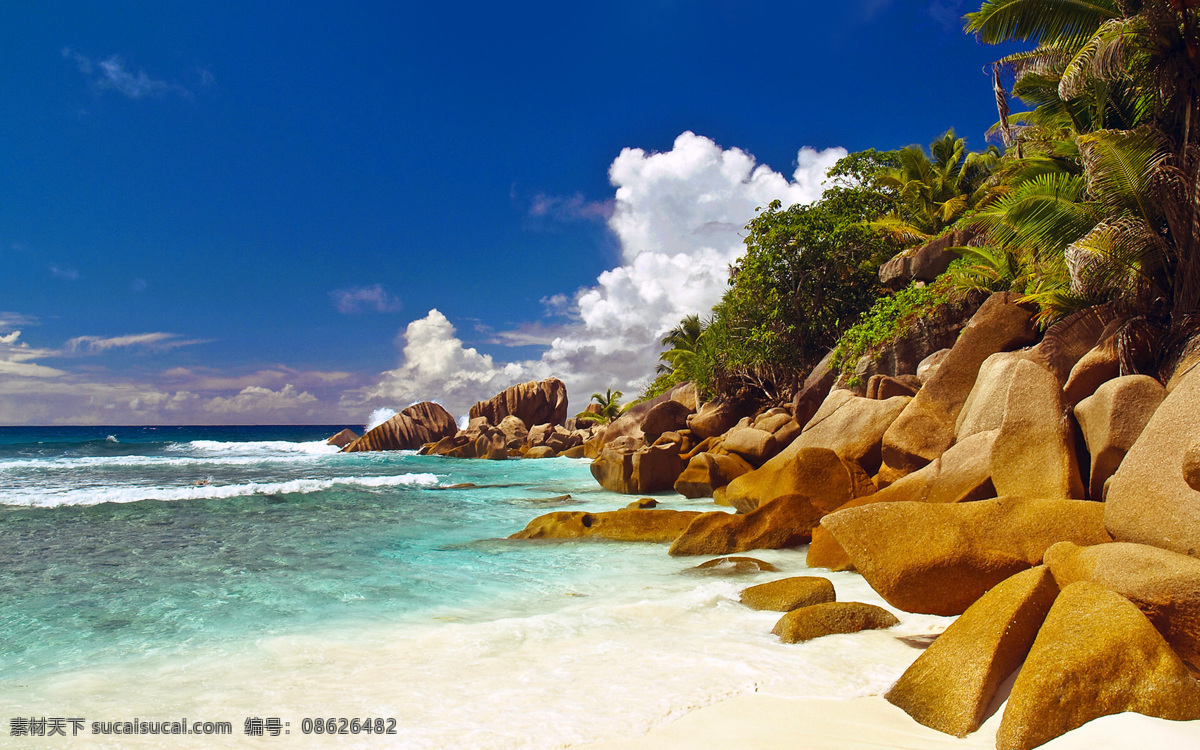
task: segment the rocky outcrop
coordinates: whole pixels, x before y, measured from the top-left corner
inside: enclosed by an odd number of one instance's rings
[[[1030,352],[1032,359],[1053,373],[1061,387],[1065,386],[1078,363],[1102,341],[1111,336],[1119,327],[1121,323],[1113,309],[1105,304],[1089,308],[1070,314],[1050,327],[1039,342]]]
[[[1014,574],[1040,563],[1045,550],[1056,542],[1065,540],[1085,545],[1111,541],[1103,526],[1103,505],[1086,501],[1004,497],[968,503],[944,504],[902,502],[876,503],[831,513],[821,521],[845,551],[857,571],[890,604],[906,611],[949,616],[961,614],[987,590]]]
[[[529,431],[526,424],[517,416],[511,414],[504,417],[496,426],[499,431],[503,434],[507,448],[518,449],[525,443],[529,436]]]
[[[637,443],[615,443],[605,447],[591,465],[592,476],[606,489],[625,494],[649,494],[670,490],[684,469],[684,463],[680,457],[680,443],[662,442],[649,446],[631,447]]]
[[[822,513],[814,507],[807,496],[796,494],[779,497],[744,515],[719,512],[705,513],[696,518],[670,548],[669,554],[678,556],[734,553],[757,549],[779,549],[797,546],[806,543],[811,537],[811,530],[820,520]]]
[[[739,456],[753,466],[760,466],[766,461],[777,453],[779,449],[778,443],[770,432],[750,427],[742,427],[733,429],[727,432],[722,443],[722,449]]]
[[[860,632],[864,630],[889,628],[900,623],[895,616],[881,607],[859,602],[829,602],[796,609],[785,614],[777,623],[772,631],[785,643],[798,643],[833,634],[843,634]]]
[[[533,519],[524,530],[510,536],[509,539],[570,539],[595,537],[617,541],[669,542],[677,538],[700,513],[691,511],[680,511],[665,509],[627,509],[609,512],[591,513],[576,511],[563,511],[550,513]]]
[[[425,401],[408,407],[345,447],[343,452],[398,450],[415,450],[427,443],[433,443],[456,434],[458,427],[453,416],[437,403]]]
[[[698,439],[703,439],[722,435],[734,426],[745,415],[745,406],[725,399],[718,399],[702,405],[698,411],[687,418],[687,426]]]
[[[740,512],[749,512],[778,497],[795,494],[804,494],[821,514],[831,512],[854,499],[874,493],[875,486],[857,462],[844,460],[829,448],[802,448],[792,454],[792,460],[775,462],[758,470],[744,474],[728,484],[725,494],[726,500]]]
[[[990,296],[970,320],[934,375],[888,429],[882,444],[882,458],[889,471],[889,479],[896,479],[926,465],[954,443],[957,418],[975,382],[980,366],[987,357],[997,352],[1018,348],[1037,340],[1033,319],[1036,308],[1030,303],[1021,303],[1015,293],[997,293]]]
[[[1180,657],[1195,670],[1200,666],[1200,560],[1174,552],[1144,545],[1120,542],[1083,547],[1067,542],[1060,542],[1049,548],[1044,557],[1045,563],[1061,588],[1079,581],[1088,581],[1112,590],[1134,603],[1147,617]]]
[[[717,576],[747,575],[762,572],[779,572],[779,568],[771,563],[760,560],[756,558],[740,556],[715,558],[688,569],[687,573]]]
[[[506,416],[512,415],[518,417],[524,425],[539,425],[543,424],[562,425],[566,419],[568,407],[566,386],[557,378],[549,378],[541,381],[531,381],[511,386],[487,401],[477,402],[470,410],[470,418],[485,417],[490,424],[498,426]]]
[[[816,413],[827,396],[838,377],[838,372],[834,369],[832,364],[836,350],[830,350],[806,377],[793,399],[791,411],[796,422],[803,428]]]
[[[326,444],[343,448],[361,437],[351,429],[346,428],[326,440]]]
[[[693,412],[696,408],[696,389],[694,384],[689,382],[680,384],[654,398],[631,405],[614,421],[605,426],[601,443],[606,444],[623,437],[638,438],[647,437],[642,428],[644,421],[651,411],[667,401],[676,401]]]
[[[743,590],[740,595],[740,602],[751,609],[787,612],[803,607],[835,601],[836,597],[833,585],[828,579],[815,576],[796,576],[754,586]]]
[[[1105,502],[1105,522],[1114,539],[1151,545],[1194,556],[1200,556],[1200,492],[1190,486],[1184,474],[1184,461],[1200,434],[1200,372],[1198,367],[1185,374],[1156,411],[1111,478]]]
[[[1080,474],[1074,436],[1058,382],[1050,371],[1032,361],[1019,361],[1014,370],[1014,378],[1007,392],[1003,421],[993,447],[991,463],[992,482],[998,494],[1045,498],[1084,498],[1085,494]]]
[[[1175,721],[1200,719],[1200,683],[1193,679],[1185,666],[1136,606],[1116,593],[1090,582],[1077,582],[1063,589],[1052,607],[1013,686],[995,739],[998,750],[1029,750],[1101,716],[1130,711]]]
[[[647,436],[657,436],[667,432],[676,432],[683,429],[687,429],[687,418],[695,411],[686,405],[674,400],[667,400],[652,408],[646,415],[641,426],[643,433]]]
[[[751,465],[738,456],[702,452],[693,456],[674,484],[674,490],[687,498],[712,497],[716,489],[727,485],[735,478],[753,470]]]
[[[880,448],[884,433],[912,399],[900,396],[882,401],[857,397],[848,391],[838,390],[830,393],[818,411],[791,444],[763,466],[759,471],[778,472],[804,448],[826,448],[832,450],[842,459],[856,462],[867,475],[873,475],[880,466]]]
[[[902,709],[919,723],[945,733],[963,737],[978,729],[1000,684],[1022,664],[1059,591],[1047,567],[1039,566],[1013,576],[994,587],[973,604],[917,658],[885,695],[887,700]]]
[[[975,229],[954,229],[917,247],[907,250],[881,265],[879,272],[880,281],[893,290],[898,290],[915,281],[932,282],[945,272],[952,261],[959,256],[949,248],[965,246],[979,233]]]
[[[1159,382],[1145,375],[1130,375],[1108,381],[1096,388],[1094,393],[1078,403],[1074,412],[1083,434],[1090,456],[1089,497],[1094,500],[1103,500],[1105,483],[1114,474],[1126,455],[1166,396],[1166,391]]]

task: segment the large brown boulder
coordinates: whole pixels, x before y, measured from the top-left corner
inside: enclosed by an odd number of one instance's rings
[[[1034,341],[1036,334],[1033,317],[1037,307],[1031,303],[1021,303],[1016,293],[997,293],[989,297],[970,320],[934,375],[889,428],[882,443],[883,461],[897,478],[924,466],[946,450],[954,442],[957,417],[975,382],[980,365],[992,354],[1021,347]]]
[[[999,429],[975,434],[957,443],[928,465],[873,494],[864,494],[848,501],[836,510],[858,507],[877,502],[909,502],[952,503],[976,501],[996,497],[997,493],[991,480],[992,452]],[[848,556],[825,527],[819,526],[814,530],[807,557],[807,567],[819,567],[837,571],[853,568]]]
[[[838,372],[833,368],[832,363],[836,350],[831,349],[813,369],[808,375],[792,400],[792,413],[795,420],[801,427],[805,426],[817,411],[829,393],[838,376]]]
[[[529,431],[526,424],[518,417],[510,414],[504,417],[497,426],[498,430],[504,435],[505,441],[508,448],[516,449],[525,443],[529,436]]]
[[[1052,372],[1062,387],[1067,383],[1073,370],[1080,360],[1096,347],[1101,341],[1115,333],[1121,322],[1113,308],[1107,305],[1099,305],[1070,314],[1050,327],[1039,342],[1030,352],[1031,358]]]
[[[477,402],[470,410],[470,418],[485,417],[491,425],[498,425],[508,415],[515,415],[526,425],[539,425],[543,424],[562,425],[567,417],[568,406],[566,386],[557,378],[550,378],[540,381],[531,381],[511,386],[487,401]]]
[[[1123,321],[1116,320],[1110,323],[1096,345],[1073,366],[1064,386],[1064,397],[1069,404],[1076,404],[1092,394],[1102,384],[1120,375],[1120,357],[1117,346],[1117,333]]]
[[[693,456],[674,484],[675,491],[689,498],[712,497],[715,489],[726,486],[735,478],[753,470],[751,465],[738,456],[702,452]]]
[[[994,587],[973,604],[917,658],[885,695],[887,700],[902,709],[919,723],[945,733],[963,737],[978,729],[1000,684],[1022,664],[1060,589],[1046,567],[1038,566],[1015,575]]]
[[[801,433],[783,450],[765,464],[760,470],[777,472],[793,460],[803,448],[828,448],[845,460],[857,462],[867,475],[872,475],[878,470],[880,461],[880,447],[884,433],[897,417],[912,400],[908,397],[898,396],[883,401],[857,397],[845,390],[832,391]]]
[[[577,511],[564,511],[554,512],[532,519],[524,530],[511,535],[509,539],[567,539],[596,537],[617,541],[669,542],[677,538],[700,513],[692,511],[679,511],[664,509],[627,509],[608,512],[592,513]]]
[[[1008,389],[1003,421],[993,447],[991,465],[992,482],[998,494],[1046,498],[1085,498],[1085,493],[1079,467],[1074,435],[1058,381],[1050,371],[1032,361],[1021,361],[1016,364],[1013,381]]]
[[[590,466],[590,470],[594,478],[604,489],[614,492],[625,494],[638,494],[637,485],[633,477],[633,455],[636,449],[628,449],[621,446],[608,446],[603,448]]]
[[[716,554],[720,555],[757,549],[778,549],[798,546],[807,542],[811,537],[811,530],[820,520],[821,514],[806,496],[797,494],[779,497],[747,514],[734,514],[717,511],[700,515],[675,542],[668,553],[675,556]]]
[[[831,512],[853,499],[874,493],[876,487],[857,462],[842,459],[830,448],[799,448],[788,462],[770,462],[758,470],[743,474],[730,482],[725,492],[726,501],[741,512],[749,512],[778,497],[795,494],[804,494],[822,514]]]
[[[1067,542],[1059,542],[1047,550],[1043,559],[1061,588],[1078,581],[1089,581],[1112,590],[1133,602],[1149,619],[1181,658],[1195,669],[1200,666],[1200,560],[1156,547],[1120,542],[1083,547]]]
[[[1082,581],[1065,587],[1054,603],[1011,690],[996,738],[997,750],[1029,750],[1099,717],[1129,711],[1175,721],[1200,719],[1200,685],[1143,614],[1131,602],[1098,584]]]
[[[678,443],[665,441],[651,446],[637,446],[636,441],[616,442],[604,448],[590,466],[591,474],[605,489],[624,494],[647,494],[670,490],[684,469],[684,463],[680,457],[680,447]]]
[[[1078,403],[1074,412],[1083,434],[1091,459],[1089,486],[1091,500],[1104,500],[1104,484],[1114,474],[1124,458],[1166,396],[1166,391],[1158,381],[1146,375],[1130,375],[1110,380],[1096,388],[1094,393]]]
[[[424,401],[408,407],[345,447],[342,452],[397,450],[415,450],[427,443],[433,443],[457,433],[457,425],[454,417],[442,407],[434,402]]]
[[[651,399],[632,404],[614,421],[605,426],[601,439],[606,444],[623,437],[644,438],[645,434],[642,428],[644,420],[654,408],[668,401],[677,401],[690,410],[695,410],[696,390],[694,384],[689,382],[680,384]]]
[[[779,449],[778,443],[770,432],[750,427],[743,427],[733,429],[726,433],[721,447],[725,451],[738,455],[752,465],[759,466],[778,453]]]
[[[1105,502],[1105,522],[1114,539],[1152,545],[1194,556],[1200,556],[1200,492],[1188,485],[1183,468],[1185,457],[1200,433],[1200,368],[1194,368],[1181,378],[1156,411],[1111,478]]]
[[[751,609],[787,612],[803,607],[835,601],[836,597],[833,585],[828,579],[817,576],[797,576],[769,582],[744,589],[740,595],[740,602]]]
[[[689,407],[675,400],[667,400],[651,408],[644,418],[641,428],[644,434],[648,436],[656,436],[668,432],[676,432],[687,427],[687,418],[694,412]]]
[[[1017,364],[1032,358],[1031,350],[1020,350],[1013,352],[999,352],[990,356],[981,364],[974,384],[957,418],[955,432],[957,442],[977,433],[999,429],[1003,422],[1008,392],[1016,376]]]
[[[870,629],[886,629],[898,624],[899,620],[891,613],[879,606],[857,602],[829,602],[804,607],[787,612],[777,623],[772,631],[785,643],[799,643],[828,635],[854,633]]]
[[[723,399],[717,399],[703,404],[696,413],[687,418],[687,427],[701,440],[715,436],[722,435],[732,428],[742,418],[747,415],[745,406],[739,403]]]
[[[351,429],[346,428],[326,440],[326,444],[340,448],[344,448],[361,437]]]
[[[948,504],[901,502],[876,503],[834,512],[821,521],[845,551],[854,567],[887,602],[906,611],[949,616],[961,614],[985,592],[1008,577],[1040,563],[1045,550],[1058,541],[1066,540],[1085,545],[1110,541],[1102,523],[1103,504],[1072,500],[1003,497],[975,502]]]

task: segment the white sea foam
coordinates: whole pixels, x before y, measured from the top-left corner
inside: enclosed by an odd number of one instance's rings
[[[385,738],[368,735],[337,737],[338,747],[470,748],[558,748],[583,742],[632,736],[724,698],[757,692],[793,697],[847,698],[882,693],[920,653],[895,636],[941,631],[952,619],[898,613],[902,624],[892,630],[832,636],[803,644],[785,645],[769,632],[780,613],[752,611],[736,602],[741,588],[785,575],[772,573],[733,579],[709,579],[661,573],[687,565],[663,556],[645,576],[606,576],[572,584],[547,580],[563,597],[516,616],[498,618],[485,610],[458,609],[432,613],[427,621],[378,625],[346,623],[319,631],[230,643],[189,652],[185,659],[167,656],[87,669],[26,682],[21,691],[0,686],[0,698],[17,711],[27,704],[65,706],[81,715],[196,716],[240,722],[242,716],[275,715],[291,722],[290,744],[327,748],[330,738],[301,735],[297,727],[303,716],[396,717],[398,735]],[[856,575],[831,573],[840,600],[861,600],[887,607]],[[754,553],[802,574],[802,553]],[[136,738],[138,747],[176,747],[176,738]]]
[[[201,452],[251,454],[261,454],[265,455],[298,453],[316,455],[327,455],[339,453],[340,449],[323,441],[298,442],[282,441],[222,441],[197,440],[186,443],[172,445],[168,449],[186,451],[192,450]]]
[[[210,484],[169,487],[146,487],[128,486],[109,488],[67,488],[63,489],[43,488],[5,493],[0,500],[1,504],[35,507],[81,506],[112,502],[125,503],[146,500],[170,501],[231,498],[264,494],[306,494],[341,487],[362,487],[369,488],[433,486],[440,481],[437,475],[429,473],[409,473],[396,476],[345,477],[328,479],[298,479],[284,482],[262,483],[253,482],[237,484],[215,485]]]
[[[367,424],[364,428],[364,432],[368,432],[396,415],[396,411],[386,407],[381,407],[373,411],[368,420]]]

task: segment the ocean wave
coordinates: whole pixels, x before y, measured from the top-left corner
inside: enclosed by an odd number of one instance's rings
[[[388,487],[426,487],[435,485],[440,481],[437,475],[430,473],[411,473],[396,476],[350,477],[327,479],[301,479],[271,483],[251,483],[224,485],[193,485],[177,487],[123,487],[96,489],[40,490],[36,492],[9,494],[0,499],[0,504],[33,507],[85,506],[106,503],[126,503],[144,500],[168,501],[222,499],[258,495],[305,494],[343,487],[383,488]]]
[[[168,447],[168,450],[189,451],[216,453],[260,454],[265,455],[278,454],[332,455],[340,452],[340,448],[328,444],[322,440],[306,442],[276,441],[225,441],[195,440],[185,443],[178,443]]]
[[[163,456],[144,456],[140,455],[42,459],[0,459],[0,472],[28,469],[51,470],[95,469],[140,467],[144,468],[194,466],[245,466],[288,463],[307,463],[311,461],[311,454],[292,454],[273,456],[223,456],[201,457]]]

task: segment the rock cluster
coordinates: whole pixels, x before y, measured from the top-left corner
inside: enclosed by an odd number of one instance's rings
[[[344,447],[343,452],[401,450],[415,450],[425,444],[453,434],[457,428],[454,417],[437,403],[425,401],[408,407]],[[344,432],[335,437],[344,436]]]
[[[1107,307],[1082,311],[1039,333],[1032,305],[1010,292],[987,297],[952,340],[930,340],[893,372],[865,369],[856,390],[838,386],[826,360],[811,374],[790,404],[755,412],[739,403],[663,397],[585,441],[594,476],[607,489],[624,493],[668,493],[713,500],[734,509],[656,517],[607,514],[552,514],[532,522],[525,535],[669,540],[671,555],[719,555],[808,544],[808,566],[857,571],[897,611],[960,616],[891,688],[886,697],[923,724],[961,737],[977,729],[1000,698],[998,691],[1017,671],[996,738],[1000,748],[1032,748],[1106,713],[1134,711],[1171,719],[1200,719],[1200,509],[1200,369],[1194,356],[1159,378],[1122,370],[1146,355],[1128,349],[1127,322]],[[789,579],[744,591],[747,605],[786,611],[775,630],[786,641],[895,623],[890,612],[837,601],[818,584]]]

